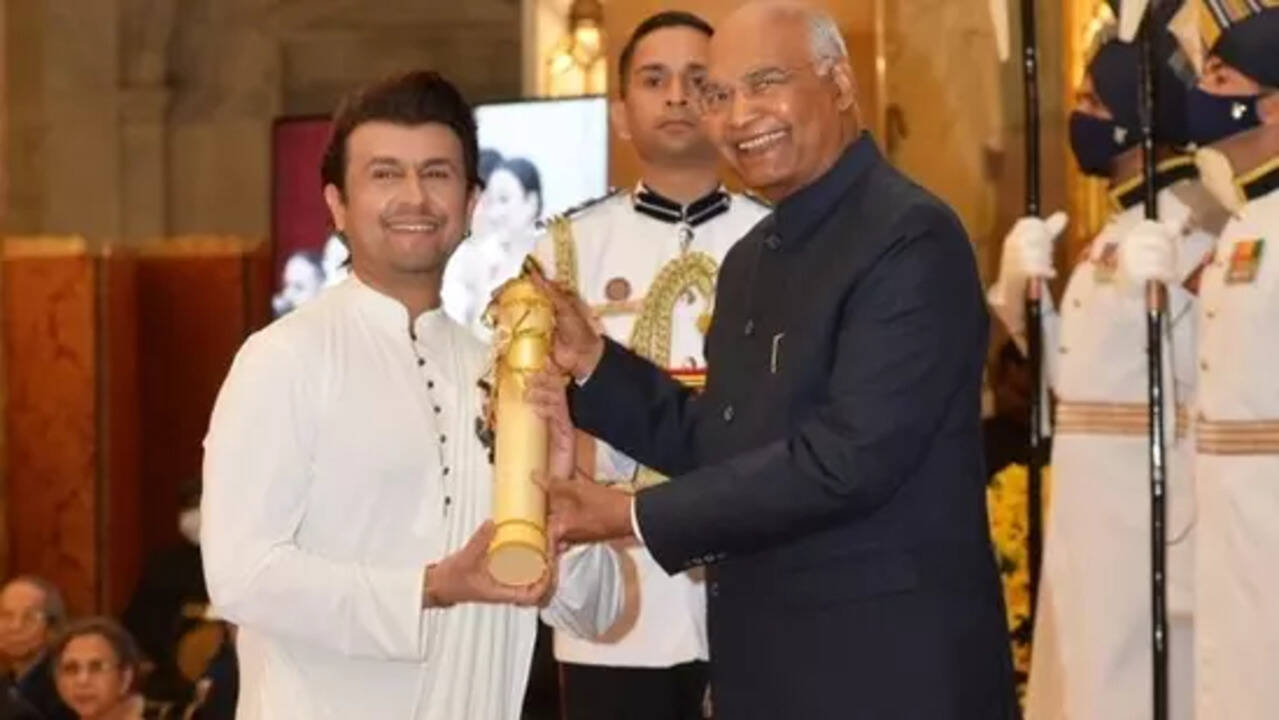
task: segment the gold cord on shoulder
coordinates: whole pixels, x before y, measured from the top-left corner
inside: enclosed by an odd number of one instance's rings
[[[563,216],[557,216],[548,222],[548,231],[553,243],[555,268],[555,279],[574,291],[579,291],[578,282],[578,269],[575,244],[573,234],[571,221]]]
[[[630,348],[659,366],[666,367],[670,365],[671,357],[672,319],[676,302],[684,292],[694,288],[713,303],[717,265],[713,258],[702,252],[692,252],[683,254],[665,264],[657,274],[646,295],[632,331]]]

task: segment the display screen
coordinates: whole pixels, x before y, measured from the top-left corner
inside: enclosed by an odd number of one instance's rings
[[[480,154],[480,173],[486,187],[476,207],[471,233],[454,254],[445,273],[444,302],[447,313],[482,336],[479,318],[493,289],[516,273],[523,257],[532,249],[536,222],[604,193],[607,188],[607,102],[603,96],[484,104],[476,107]],[[273,232],[277,286],[272,302],[275,316],[283,315],[346,276],[347,248],[333,231],[320,184],[319,166],[330,133],[328,118],[283,118],[274,125]]]

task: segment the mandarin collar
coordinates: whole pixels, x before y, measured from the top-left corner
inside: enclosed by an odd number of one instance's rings
[[[637,185],[633,195],[633,206],[636,211],[667,223],[682,223],[695,227],[711,219],[728,211],[731,204],[731,198],[722,185],[709,193],[685,206],[676,201],[666,197],[649,187],[641,181]]]
[[[783,199],[776,205],[776,228],[772,241],[779,247],[794,246],[809,236],[836,207],[852,185],[880,160],[881,156],[870,133],[864,130],[856,141],[850,144],[830,169],[815,181]]]
[[[401,334],[407,331],[414,337],[419,339],[432,337],[448,320],[441,305],[422,313],[410,323],[409,312],[404,304],[365,283],[353,271],[340,285],[344,291],[353,296],[363,315],[371,319],[379,326],[394,334]]]

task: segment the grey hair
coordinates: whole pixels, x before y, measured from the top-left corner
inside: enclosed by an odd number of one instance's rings
[[[814,9],[806,9],[805,12],[809,33],[810,51],[814,61],[835,60],[843,60],[848,58],[848,49],[838,25],[830,15],[822,11]]]
[[[42,610],[46,622],[51,628],[60,629],[67,621],[67,615],[66,606],[61,593],[55,584],[42,577],[34,575],[22,575],[11,580],[9,584],[21,582],[31,585],[40,591],[44,598]]]

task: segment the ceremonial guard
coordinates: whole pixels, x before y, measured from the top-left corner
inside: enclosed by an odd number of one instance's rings
[[[1204,183],[1232,213],[1200,273],[1196,481],[1197,492],[1196,653],[1195,673],[1197,717],[1248,720],[1279,717],[1279,689],[1273,674],[1279,663],[1279,481],[1279,263],[1275,246],[1279,229],[1279,7],[1257,10],[1263,3],[1234,4],[1212,0],[1199,8],[1207,56],[1198,86],[1192,90],[1188,104],[1190,136],[1201,147],[1196,156]],[[1165,258],[1180,258],[1177,245],[1166,232],[1157,246]]]
[[[1073,268],[1058,315],[1050,306],[1045,313],[1045,356],[1055,400],[1051,495],[1027,701],[1028,719],[1134,720],[1151,716],[1150,514],[1144,283],[1119,272],[1119,255],[1126,253],[1134,266],[1150,265],[1149,229],[1143,220],[1136,46],[1109,39],[1097,47],[1069,122],[1074,156],[1085,173],[1110,179],[1109,199],[1115,212]],[[1169,605],[1175,717],[1189,717],[1193,636],[1191,531],[1194,513],[1188,416],[1195,380],[1192,358],[1196,325],[1191,292],[1195,269],[1225,217],[1198,179],[1193,157],[1173,149],[1185,142],[1185,97],[1193,77],[1172,36],[1161,32],[1157,42],[1159,102],[1155,115],[1159,142],[1156,181],[1159,216],[1175,235],[1182,264],[1158,271],[1168,275],[1170,300],[1165,345],[1169,487]],[[1052,245],[1066,223],[1061,213],[1047,219],[1022,218],[1006,238],[1000,277],[987,296],[1016,339],[1024,336],[1023,301],[1027,277],[1052,277]]]
[[[625,91],[613,109],[614,129],[631,142],[640,160],[642,178],[630,192],[615,192],[548,221],[535,250],[549,276],[574,288],[591,307],[607,335],[627,345],[693,388],[704,385],[704,337],[709,325],[719,264],[729,249],[769,212],[766,206],[750,197],[729,193],[719,184],[715,151],[696,122],[693,86],[704,71],[710,26],[686,13],[661,13],[638,25],[621,59],[621,78]],[[628,602],[621,621],[600,641],[588,641],[557,631],[554,654],[564,665],[564,694],[568,720],[595,718],[673,720],[701,718],[706,682],[705,588],[700,573],[666,574],[641,547],[629,547]],[[637,489],[664,479],[603,442],[581,436],[578,472],[601,482]]]

